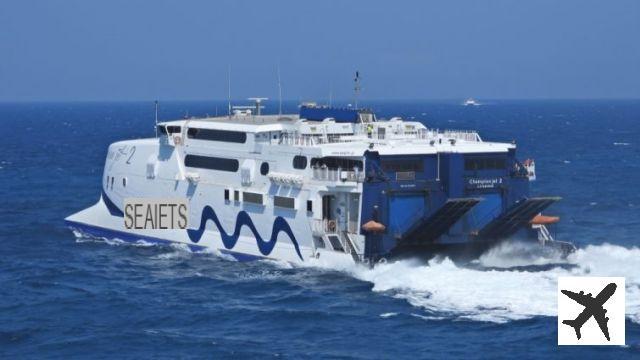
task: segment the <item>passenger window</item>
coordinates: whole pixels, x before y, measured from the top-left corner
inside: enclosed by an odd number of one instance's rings
[[[290,197],[276,196],[274,196],[274,206],[277,207],[292,209],[295,209],[295,199]]]
[[[251,203],[255,204],[262,205],[264,204],[263,199],[263,194],[248,192],[243,192],[243,201],[246,203]]]
[[[235,159],[231,159],[216,157],[210,157],[190,154],[185,156],[185,166],[199,168],[231,172],[237,172],[239,167],[239,161]]]
[[[211,129],[189,128],[187,131],[187,135],[189,138],[203,140],[237,143],[245,143],[247,139],[246,133],[237,131],[232,131]]]

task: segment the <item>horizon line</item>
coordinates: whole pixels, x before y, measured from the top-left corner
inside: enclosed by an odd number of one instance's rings
[[[184,102],[214,102],[227,103],[229,99],[195,99],[190,99],[91,99],[82,99],[78,100],[66,99],[35,99],[31,100],[15,99],[0,99],[0,104],[50,103],[143,103],[148,102],[152,103],[156,101],[160,103],[165,102],[171,103]],[[474,97],[473,100],[486,101],[639,101],[640,97],[568,97],[546,98],[542,97],[520,98],[488,98]],[[376,103],[387,102],[415,101],[436,102],[448,102],[463,101],[470,98],[460,97],[458,98],[391,98],[359,99],[360,102],[372,102]],[[312,100],[288,99],[282,99],[283,102],[311,103],[314,102],[324,106],[328,99]],[[351,104],[354,99],[332,99],[332,102],[339,103]],[[243,102],[250,101],[246,98],[239,98],[230,100],[233,102]],[[267,102],[272,102],[276,103],[280,100],[270,98]]]

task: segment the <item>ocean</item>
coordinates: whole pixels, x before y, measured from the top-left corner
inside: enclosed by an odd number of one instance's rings
[[[484,358],[640,358],[640,193],[636,188],[640,183],[640,100],[565,101],[483,101],[483,106],[465,107],[454,101],[397,101],[364,103],[380,115],[422,120],[427,126],[442,129],[478,129],[484,140],[517,141],[520,160],[531,157],[536,159],[538,180],[531,186],[535,195],[558,195],[564,198],[546,212],[562,218],[554,230],[556,238],[575,243],[579,249],[565,260],[543,258],[519,244],[496,247],[470,264],[460,265],[444,257],[425,263],[410,259],[370,268],[324,264],[297,266],[272,261],[236,262],[210,251],[193,252],[186,248],[78,238],[62,223],[65,217],[98,201],[103,166],[108,144],[117,140],[154,136],[153,102],[103,103],[0,103],[0,125],[4,131],[0,149],[0,358],[334,358],[347,359]],[[556,277],[565,275],[626,276],[626,343],[624,347],[557,346]],[[225,112],[225,102],[163,102],[160,106],[160,120]],[[297,104],[286,102],[285,109],[295,112]],[[267,113],[278,105],[267,103]]]

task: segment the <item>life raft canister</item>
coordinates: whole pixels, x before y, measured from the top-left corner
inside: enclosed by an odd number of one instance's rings
[[[386,230],[386,226],[382,224],[372,220],[371,220],[366,223],[362,225],[362,229],[365,231],[369,232],[378,233],[384,232]]]
[[[538,213],[531,221],[530,219],[530,224],[537,225],[545,225],[554,224],[560,221],[560,217],[554,216],[547,216],[539,214]]]

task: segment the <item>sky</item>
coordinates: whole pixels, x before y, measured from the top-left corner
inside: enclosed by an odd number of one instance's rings
[[[278,67],[284,99],[304,100],[352,99],[354,71],[358,70],[362,78],[362,99],[519,99],[640,98],[640,0],[538,0],[346,1],[276,0],[270,1],[154,0],[0,0],[0,101],[188,100],[227,99],[229,67],[231,75],[231,92],[234,99],[256,96],[278,98]]]

